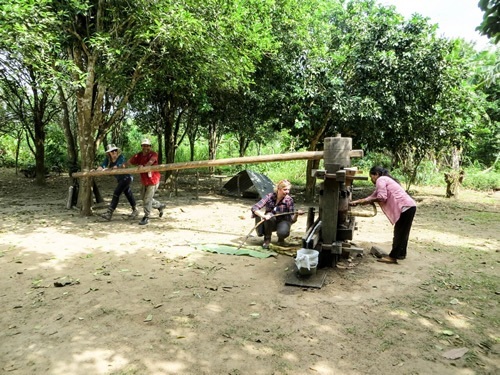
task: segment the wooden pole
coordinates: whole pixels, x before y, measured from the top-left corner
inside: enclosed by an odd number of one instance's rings
[[[308,151],[302,152],[284,154],[266,155],[231,158],[223,159],[173,163],[153,166],[112,169],[100,171],[94,171],[76,172],[71,175],[75,178],[104,176],[108,175],[131,174],[137,174],[152,171],[159,171],[176,170],[202,168],[217,166],[245,164],[271,162],[275,162],[297,160],[318,160],[323,158],[323,151]]]
[[[199,199],[198,189],[199,185],[199,172],[196,172],[196,196],[195,194],[196,199]]]

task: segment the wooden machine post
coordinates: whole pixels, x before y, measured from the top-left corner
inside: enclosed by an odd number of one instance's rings
[[[356,169],[351,168],[351,157],[363,157],[363,151],[352,151],[352,139],[338,136],[324,139],[324,170],[314,170],[314,176],[324,181],[320,184],[319,197],[319,216],[316,220],[310,217],[311,210],[308,215],[308,229],[306,234],[303,238],[302,244],[304,248],[315,249],[319,251],[319,262],[318,267],[334,267],[344,251],[352,252],[363,251],[350,245],[345,241],[352,240],[355,223],[355,217],[348,214],[352,191],[352,180],[366,179],[368,178],[355,176]],[[310,221],[314,224],[309,225]]]

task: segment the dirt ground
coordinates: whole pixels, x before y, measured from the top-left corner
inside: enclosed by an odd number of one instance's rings
[[[342,260],[336,268],[328,268],[322,289],[284,285],[294,266],[294,257],[282,253],[266,258],[217,254],[201,250],[204,244],[240,245],[254,224],[248,210],[255,200],[217,195],[218,179],[203,179],[196,199],[194,177],[181,176],[177,195],[163,188],[157,197],[168,205],[162,219],[155,214],[147,227],[127,218],[130,208],[123,196],[111,223],[102,221],[97,214],[104,211],[106,206],[98,206],[93,217],[81,217],[77,209],[65,209],[69,184],[68,176],[49,177],[47,187],[36,187],[32,180],[8,170],[0,170],[0,270],[0,372],[8,374],[153,374],[347,374],[498,374],[500,370],[499,313],[499,193],[463,191],[457,200],[444,199],[444,189],[416,188],[413,194],[418,203],[408,257],[397,265],[380,264],[368,252],[373,245],[389,250],[393,230],[382,212],[372,218],[359,218],[353,242],[364,250],[364,255]],[[297,250],[306,228],[305,214],[294,226],[287,250]],[[97,180],[108,203],[115,184],[111,176]],[[294,190],[298,208],[308,211],[299,191]],[[252,234],[246,244],[258,246],[262,240]],[[140,188],[136,178],[134,192]]]

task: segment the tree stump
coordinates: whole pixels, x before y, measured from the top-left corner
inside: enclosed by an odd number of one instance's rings
[[[456,171],[448,172],[444,173],[445,181],[447,185],[446,190],[446,197],[449,198],[453,197],[458,198],[459,188],[463,181],[464,177],[464,172],[465,171],[461,170],[460,171]]]

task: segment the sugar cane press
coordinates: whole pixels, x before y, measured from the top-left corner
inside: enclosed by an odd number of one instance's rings
[[[319,186],[319,210],[317,218],[314,207],[309,208],[307,220],[307,230],[302,240],[302,247],[306,249],[313,249],[319,251],[318,268],[329,267],[335,267],[341,256],[346,253],[362,253],[363,250],[352,245],[349,241],[353,239],[353,233],[355,229],[355,217],[350,210],[349,203],[352,197],[353,180],[368,180],[366,176],[356,176],[357,168],[351,168],[351,157],[363,157],[363,150],[352,150],[352,139],[338,136],[330,138],[325,138],[324,151],[324,170],[317,170],[313,171],[314,176],[322,181]]]

